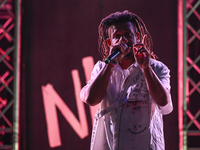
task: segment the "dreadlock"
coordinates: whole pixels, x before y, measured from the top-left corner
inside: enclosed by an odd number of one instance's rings
[[[140,37],[140,41],[146,33],[147,36],[146,43],[146,46],[149,51],[150,51],[152,58],[156,59],[156,55],[154,54],[153,53],[153,42],[151,36],[146,27],[144,23],[141,18],[134,14],[126,10],[124,10],[126,11],[113,13],[108,16],[102,20],[99,26],[98,31],[99,35],[98,42],[98,50],[104,61],[109,54],[109,47],[107,44],[106,39],[109,38],[108,31],[109,27],[112,25],[122,22],[130,22],[133,24],[134,30],[135,33],[139,32],[141,36]]]

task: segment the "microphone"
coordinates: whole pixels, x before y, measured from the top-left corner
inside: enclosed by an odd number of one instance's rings
[[[121,52],[119,48],[118,48],[112,52],[111,55],[106,58],[105,63],[108,64],[114,60],[120,53],[121,55]]]
[[[114,60],[117,56],[120,56],[118,55],[122,53],[121,52],[120,48],[116,48],[111,54],[111,55],[106,58],[105,61],[106,64],[110,64],[109,63],[113,61],[114,63],[117,63],[112,60]],[[125,43],[126,49],[128,48],[128,47]]]

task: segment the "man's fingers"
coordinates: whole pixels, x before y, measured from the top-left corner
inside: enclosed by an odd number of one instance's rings
[[[146,43],[147,35],[146,34],[143,36],[142,43],[137,43],[132,46],[134,46],[138,48],[143,47],[148,43]]]
[[[128,54],[131,48],[132,47],[128,47],[125,51],[126,54]]]
[[[143,37],[142,42],[145,46],[146,44],[147,34],[146,36],[146,33]]]
[[[139,48],[144,46],[144,44],[142,43],[138,43],[133,45],[134,47],[138,47]]]
[[[147,51],[144,47],[139,48],[133,47],[134,51],[135,54],[139,54],[144,52],[148,52]]]
[[[134,53],[138,52],[137,51],[136,47],[133,47],[133,48]]]

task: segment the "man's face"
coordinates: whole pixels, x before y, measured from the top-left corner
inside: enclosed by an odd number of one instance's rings
[[[127,44],[128,47],[131,47],[130,53],[126,56],[124,57],[129,57],[131,55],[132,57],[133,53],[133,45],[136,44],[136,35],[134,31],[133,26],[131,22],[121,22],[123,23],[119,23],[111,26],[108,31],[110,44],[108,45],[112,46],[116,45],[120,43],[122,41]]]

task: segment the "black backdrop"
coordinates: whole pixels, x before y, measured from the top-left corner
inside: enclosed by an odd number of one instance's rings
[[[177,98],[177,0],[171,0],[163,1],[157,0],[94,0],[22,0],[22,71],[21,102],[20,149],[33,150],[48,150],[52,149],[59,150],[74,150],[78,149],[85,150],[89,149],[90,138],[92,125],[90,117],[89,107],[84,105],[86,112],[89,131],[89,135],[82,139],[78,136],[69,123],[63,116],[58,108],[57,110],[62,144],[57,147],[51,148],[48,141],[47,132],[47,123],[45,117],[43,99],[41,87],[51,83],[64,102],[70,109],[79,121],[77,106],[74,93],[74,87],[72,79],[71,71],[75,69],[79,71],[81,86],[85,86],[85,76],[82,64],[82,58],[89,56],[93,57],[95,62],[100,59],[97,49],[97,40],[98,36],[97,31],[98,26],[102,18],[113,12],[127,9],[141,17],[145,23],[154,41],[154,51],[161,61],[165,63],[171,70],[171,90],[174,107],[174,111],[170,115],[164,116],[165,137],[166,145],[166,150],[178,150],[178,121]]]

